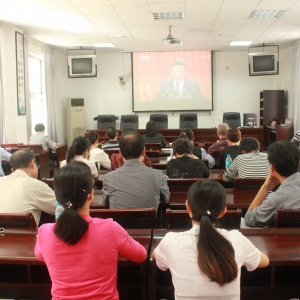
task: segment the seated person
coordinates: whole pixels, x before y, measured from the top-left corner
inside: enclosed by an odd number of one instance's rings
[[[70,148],[67,155],[67,159],[62,161],[60,165],[60,167],[64,167],[67,163],[68,164],[74,160],[77,161],[81,161],[88,165],[90,167],[93,178],[97,178],[98,176],[98,171],[94,162],[88,160],[89,153],[90,143],[85,137],[79,136],[74,139]]]
[[[45,127],[43,124],[39,123],[40,124],[36,124],[35,128],[36,134],[33,134],[30,138],[29,144],[41,144],[43,148],[43,150],[48,150],[49,148],[49,165],[54,167],[56,166],[57,156],[56,150],[57,150],[58,143],[53,142],[46,134],[45,136]]]
[[[295,143],[299,148],[300,142],[300,131],[297,131],[294,136],[291,140],[291,142]]]
[[[158,132],[157,124],[153,121],[149,121],[146,125],[146,134],[144,135],[143,136],[144,143],[161,143],[163,147],[166,147],[167,143],[164,138],[162,134]]]
[[[65,209],[58,218],[56,223],[43,224],[39,229],[35,249],[35,254],[38,259],[44,261],[48,269],[52,282],[52,287],[51,291],[53,299],[119,299],[117,288],[117,276],[118,256],[131,260],[138,263],[143,262],[147,257],[147,253],[144,247],[136,241],[117,223],[111,219],[91,218],[89,214],[89,207],[93,200],[94,195],[93,182],[89,169],[83,162],[74,162],[69,164],[57,172],[54,179],[55,195],[57,200]]]
[[[259,142],[256,138],[250,137],[244,137],[240,143],[240,148],[243,154],[236,157],[232,163],[231,166],[226,169],[223,176],[223,181],[233,181],[234,177],[243,178],[247,178],[251,177],[253,178],[257,177],[262,178],[266,178],[270,172],[270,168],[266,153],[259,152],[259,148],[260,146]]]
[[[187,197],[186,206],[193,225],[192,230],[181,232],[168,232],[151,254],[158,268],[163,271],[169,269],[172,275],[173,286],[175,287],[175,299],[228,299],[235,300],[240,299],[240,281],[241,269],[243,265],[250,271],[260,268],[268,266],[269,260],[267,256],[261,252],[243,235],[237,230],[228,230],[216,228],[216,223],[226,212],[226,193],[223,187],[216,181],[209,180],[202,182],[197,182],[191,186]]]
[[[111,127],[107,127],[105,133],[106,137],[110,140],[109,141],[101,145],[101,148],[104,149],[115,148],[119,148],[118,133],[115,127],[109,126]]]
[[[116,170],[118,168],[123,166],[124,164],[124,160],[122,154],[120,153],[116,154],[114,153],[110,155],[111,164],[111,168],[112,170]],[[145,153],[143,157],[143,161],[142,161],[144,165],[150,168],[152,168],[151,160],[149,158]],[[126,135],[128,133],[132,132],[136,132],[136,130],[131,128],[127,128],[122,131],[122,136]]]
[[[111,168],[111,162],[108,155],[101,149],[97,147],[99,146],[98,139],[99,137],[97,132],[95,131],[90,131],[85,134],[85,138],[87,138],[91,144],[89,152],[89,160],[97,164],[99,170],[101,165],[105,168],[110,170]]]
[[[214,144],[210,146],[207,152],[209,153],[207,154],[211,154],[214,149],[218,149],[222,150],[223,148],[228,147],[227,141],[226,134],[229,128],[228,124],[224,123],[220,123],[222,124],[219,124],[217,129],[217,133],[219,140]]]
[[[175,141],[174,145],[174,149],[175,155],[167,164],[166,169],[166,175],[170,178],[207,178],[211,175],[205,163],[197,157],[192,154],[192,144],[190,140],[186,138],[180,138]]]
[[[136,132],[130,132],[122,135],[119,142],[121,154],[125,161],[123,166],[112,172],[107,173],[104,177],[103,184],[103,204],[112,208],[149,208],[154,207],[158,209],[159,202],[165,204],[169,202],[169,189],[164,175],[161,171],[146,167],[142,162],[145,151],[144,143],[141,135]]]
[[[278,208],[291,209],[300,209],[300,173],[298,172],[298,168],[300,157],[300,152],[298,147],[289,141],[280,141],[270,145],[268,149],[268,160],[270,164],[271,170],[269,175],[245,214],[245,225],[252,227],[259,227],[273,225],[275,221],[275,215]],[[268,192],[274,190],[272,189],[280,183],[280,187],[274,192]]]
[[[232,161],[239,155],[243,153],[242,152],[239,146],[241,138],[241,133],[239,129],[237,128],[229,128],[229,129],[226,134],[226,136],[227,142],[229,147],[224,148],[221,152],[220,155],[220,164],[224,169],[225,167],[225,161],[227,157],[227,154],[230,154]]]
[[[211,155],[206,153],[205,149],[198,147],[194,145],[194,133],[191,129],[187,128],[184,128],[181,132],[179,137],[182,138],[188,138],[192,143],[192,154],[199,158],[200,159],[204,160],[208,160],[208,166],[209,168],[213,168],[215,164],[215,160],[214,159]],[[171,157],[174,155],[171,153],[172,156]]]
[[[0,148],[0,177],[5,176],[2,166],[2,159],[4,159],[9,162],[12,155],[12,154],[8,152],[4,149],[1,146]]]
[[[0,209],[0,213],[24,213],[31,212],[38,227],[40,220],[42,210],[43,211],[54,216],[56,207],[56,199],[53,190],[48,185],[37,179],[39,166],[37,162],[34,153],[28,149],[22,149],[17,151],[11,156],[10,161],[12,172],[10,175],[1,177],[0,180],[1,202]]]

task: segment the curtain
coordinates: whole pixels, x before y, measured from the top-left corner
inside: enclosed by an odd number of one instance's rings
[[[25,89],[26,109],[26,117],[27,137],[28,142],[32,133],[32,127],[31,108],[30,94],[29,83],[29,44],[28,40],[25,39],[24,42],[24,60],[25,68],[24,66],[25,78]]]
[[[2,72],[1,53],[1,46],[0,48],[0,143],[5,143],[7,142],[6,139],[5,121],[4,100],[3,86],[2,79]]]
[[[45,73],[45,89],[46,93],[47,113],[47,132],[49,137],[54,141],[58,141],[57,120],[56,98],[55,79],[53,52],[49,49],[45,49],[44,51]]]
[[[300,82],[300,44],[293,48],[293,67],[294,65],[293,72],[293,101],[293,113],[294,111],[293,120],[294,128],[295,132],[300,130],[300,90],[299,86]]]

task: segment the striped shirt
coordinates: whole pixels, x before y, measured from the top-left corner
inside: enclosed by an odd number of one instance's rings
[[[275,215],[278,208],[291,209],[300,209],[300,173],[297,172],[290,176],[285,179],[277,190],[267,195],[264,201],[260,205],[256,207],[252,210],[247,211],[245,215],[245,225],[252,227],[260,227],[275,223]]]
[[[300,145],[300,131],[298,131],[294,134],[296,135],[291,139],[291,143],[292,142],[298,145],[299,147]]]
[[[240,155],[235,158],[231,166],[225,170],[224,175],[227,181],[232,181],[234,177],[243,178],[256,177],[265,178],[270,174],[270,168],[266,153],[262,153],[258,151],[254,152]]]

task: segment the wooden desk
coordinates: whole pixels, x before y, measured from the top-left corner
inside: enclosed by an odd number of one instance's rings
[[[9,298],[18,299],[23,298],[51,300],[51,282],[46,265],[35,257],[34,253],[34,249],[37,237],[35,232],[26,232],[26,235],[18,230],[11,230],[8,233],[0,234],[0,298]],[[147,261],[140,263],[135,263],[119,257],[118,264],[118,289],[122,299],[147,299],[147,290],[146,269]],[[149,253],[151,238],[151,229],[134,230],[132,234],[135,239],[145,247],[147,253]],[[130,230],[127,231],[131,234]]]
[[[270,260],[270,266],[266,268],[256,270],[252,272],[246,271],[244,267],[242,268],[241,285],[241,300],[250,299],[288,299],[294,297],[299,296],[300,292],[299,272],[300,268],[300,231],[296,228],[267,228],[265,229],[242,229],[240,230],[258,249],[266,254]],[[174,299],[174,291],[169,270],[165,272],[160,271],[156,266],[155,260],[150,259],[152,283],[151,289],[152,293],[151,299]],[[155,249],[168,230],[158,229],[154,231],[151,249],[151,253]],[[286,276],[291,272],[292,277]],[[281,274],[285,274],[284,278]],[[171,230],[174,231],[181,231],[179,230]]]
[[[193,129],[195,141],[199,142],[203,140],[214,142],[218,139],[217,132],[217,128],[195,128]],[[254,137],[258,139],[260,143],[260,151],[262,151],[264,142],[263,138],[264,138],[263,128],[243,127],[240,128],[242,137]],[[164,137],[167,142],[173,142],[180,136],[181,129],[159,129],[159,133],[161,133]],[[108,139],[105,135],[105,130],[93,130],[98,132],[99,138],[99,142],[101,142]],[[145,134],[145,129],[138,129],[138,132],[143,135]],[[118,130],[120,136],[122,131]],[[86,130],[89,131],[91,130]]]
[[[60,165],[60,162],[66,159],[66,145],[61,145],[57,147],[57,162],[58,166],[57,166],[59,170]]]

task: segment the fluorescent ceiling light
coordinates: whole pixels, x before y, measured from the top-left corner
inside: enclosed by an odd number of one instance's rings
[[[166,13],[153,13],[154,18],[155,20],[168,19],[184,19],[184,13],[182,12],[170,12]]]
[[[92,44],[94,47],[101,48],[116,47],[111,43],[100,43],[96,44]]]
[[[283,10],[261,10],[259,11],[253,11],[249,18],[268,18],[266,19],[273,18],[279,18],[286,12]]]
[[[233,42],[232,42],[228,45],[231,46],[248,46],[254,41],[235,41]]]

